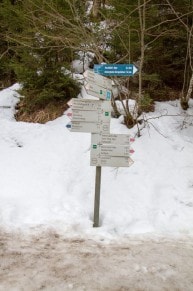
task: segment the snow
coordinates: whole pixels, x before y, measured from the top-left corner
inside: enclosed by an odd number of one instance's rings
[[[69,120],[66,114],[43,125],[23,122],[16,122],[14,118],[15,106],[18,101],[19,95],[16,91],[19,87],[19,83],[11,87],[0,91],[0,223],[0,227],[11,229],[20,229],[24,230],[41,227],[51,227],[67,234],[96,235],[110,237],[138,234],[184,236],[193,235],[193,180],[192,176],[193,166],[193,100],[190,100],[190,107],[186,113],[181,109],[178,100],[168,102],[156,103],[155,111],[144,115],[144,122],[140,125],[141,137],[137,137],[137,127],[128,130],[122,123],[123,117],[111,120],[111,133],[126,133],[136,138],[131,147],[136,151],[132,156],[134,163],[130,168],[102,168],[101,201],[100,213],[101,227],[93,228],[94,189],[95,185],[95,167],[90,167],[90,149],[91,135],[86,133],[77,133],[71,132],[65,127]],[[81,92],[84,98],[84,91]]]

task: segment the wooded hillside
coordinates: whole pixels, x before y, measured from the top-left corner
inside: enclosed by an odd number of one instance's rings
[[[72,78],[72,60],[79,58],[84,62],[84,58],[89,52],[93,57],[90,67],[95,63],[133,63],[138,69],[138,73],[132,78],[119,77],[115,81],[119,88],[119,98],[127,99],[132,98],[137,100],[139,114],[144,110],[151,110],[154,100],[166,100],[180,98],[182,109],[188,109],[188,100],[192,97],[193,81],[193,0],[165,0],[161,1],[155,0],[110,0],[106,1],[98,0],[91,1],[81,0],[49,0],[45,1],[39,0],[17,0],[13,1],[0,0],[0,89],[4,88],[15,82],[20,82],[23,86],[21,93],[24,97],[20,110],[20,114],[31,114],[47,107],[51,108],[57,106],[62,108],[68,99],[76,97],[80,90],[80,84]],[[122,92],[122,86],[128,90]]]

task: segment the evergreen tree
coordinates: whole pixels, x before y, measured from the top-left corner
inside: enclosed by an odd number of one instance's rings
[[[33,111],[43,107],[52,102],[60,102],[77,96],[79,89],[79,85],[71,76],[67,71],[70,67],[73,55],[73,53],[69,46],[62,46],[60,39],[58,41],[57,33],[60,34],[61,24],[59,24],[49,15],[57,15],[57,13],[69,15],[70,19],[71,8],[66,1],[59,0],[43,2],[45,1],[33,0],[35,1],[17,1],[13,7],[9,5],[4,5],[4,11],[8,16],[8,23],[9,23],[7,36],[10,43],[14,41],[17,45],[15,48],[15,52],[18,57],[12,62],[12,67],[17,76],[18,81],[23,85],[21,92],[25,98],[23,110]],[[68,27],[66,27],[67,39],[69,36]]]
[[[9,7],[13,4],[9,1],[5,1],[1,0],[0,3],[0,88],[3,88],[12,84],[16,81],[16,76],[14,71],[11,66],[12,62],[16,57],[16,52],[15,54],[14,48],[15,44],[10,42],[6,40],[6,35],[9,29],[8,13],[6,13],[9,9]]]

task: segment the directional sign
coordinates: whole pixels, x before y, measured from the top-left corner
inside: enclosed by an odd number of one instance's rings
[[[130,135],[126,134],[117,134],[101,133],[103,134],[92,133],[91,137],[91,141],[90,162],[91,166],[97,166],[120,167],[129,167],[133,162],[130,158],[131,153],[135,152],[130,147],[130,139],[131,141]]]
[[[71,129],[70,126],[68,127],[71,131],[78,132],[84,132],[99,133],[103,132],[107,133],[110,132],[111,107],[111,103],[109,101],[95,100],[79,99],[73,98],[72,101],[72,116]]]
[[[92,83],[87,83],[85,86],[85,88],[88,94],[89,94],[104,100],[111,100],[111,95],[112,95],[111,91],[105,88],[99,86]]]
[[[100,133],[104,132],[105,133],[109,133],[110,129],[110,123],[94,122],[86,122],[72,121],[71,123],[66,126],[70,131],[75,132],[79,132],[96,133]]]
[[[93,100],[83,99],[73,98],[72,101],[72,110],[76,110],[93,111],[99,110],[104,111],[111,111],[111,103],[108,101],[97,100]]]
[[[95,166],[118,167],[128,167],[132,165],[133,164],[133,160],[129,157],[117,157],[108,156],[104,157],[91,157],[90,164],[91,166]]]
[[[109,76],[132,76],[139,70],[132,64],[101,64],[99,65],[94,65],[94,72],[100,74],[100,75]]]
[[[99,135],[101,134],[95,134],[93,133],[91,137],[91,144],[107,144],[124,145],[129,145],[131,140],[130,135],[126,134],[105,134]]]
[[[74,109],[72,113],[72,122],[76,121],[93,122],[106,122],[110,123],[111,116],[111,112],[109,111],[98,110],[94,111],[84,110],[78,110]]]
[[[101,145],[93,144],[91,146],[91,156],[94,157],[106,157],[110,156],[121,157],[129,157],[130,155],[130,146],[118,145],[113,145],[105,144]]]
[[[112,90],[112,81],[109,79],[105,77],[101,76],[93,71],[91,70],[86,70],[83,75],[84,75],[84,78],[85,76],[87,82],[98,85],[99,86],[105,88],[109,90]]]

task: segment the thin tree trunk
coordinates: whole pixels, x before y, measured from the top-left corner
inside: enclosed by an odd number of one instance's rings
[[[189,101],[189,100],[191,97],[191,96],[193,89],[193,71],[192,74],[189,85],[188,91],[186,96],[186,100]]]
[[[92,13],[94,18],[97,18],[99,15],[100,10],[102,2],[100,1],[102,0],[93,0],[93,6]]]
[[[145,33],[145,14],[146,4],[146,0],[143,0],[143,6],[141,6],[141,2],[142,1],[138,0],[138,10],[139,14],[140,28],[140,47],[141,53],[140,58],[139,75],[139,93],[138,102],[139,104],[142,98],[142,73],[144,61],[145,47],[144,37]]]
[[[182,109],[187,110],[189,107],[188,102],[189,104],[189,98],[190,100],[193,90],[193,72],[192,70],[192,75],[189,83],[189,87],[187,93],[185,97],[183,95],[181,98],[181,105]]]

